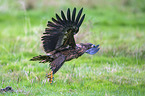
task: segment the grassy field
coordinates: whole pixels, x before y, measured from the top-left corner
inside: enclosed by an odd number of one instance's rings
[[[90,2],[88,5],[84,2],[75,5],[73,2],[71,6],[71,1],[65,4],[59,4],[57,8],[55,4],[48,7],[44,6],[33,5],[29,2],[27,7],[23,9],[23,2],[9,2],[12,0],[6,0],[6,2],[0,2],[0,88],[4,88],[7,86],[11,86],[16,91],[13,93],[0,93],[0,95],[15,96],[17,95],[22,96],[42,95],[45,96],[51,95],[58,96],[56,95],[89,96],[145,96],[145,26],[145,7],[139,5],[145,2],[135,2],[125,3],[121,3],[115,4],[111,2],[115,6],[111,5],[107,6],[108,2],[106,3],[100,3],[96,5]],[[79,33],[75,36],[77,43],[84,42],[82,43],[88,42],[96,44],[100,44],[100,51],[96,54],[92,56],[86,54],[79,58],[65,63],[62,67],[54,76],[55,77],[53,85],[49,84],[45,76],[49,68],[49,64],[43,64],[36,62],[31,62],[28,60],[37,55],[44,54],[46,53],[43,50],[40,38],[45,29],[48,20],[51,20],[51,17],[54,17],[56,12],[60,13],[61,8],[62,10],[66,11],[69,6],[71,10],[75,7],[73,6],[77,6],[78,11],[83,5],[86,16],[85,20],[80,29]],[[136,6],[132,5],[136,3]],[[106,5],[104,8],[103,4]]]

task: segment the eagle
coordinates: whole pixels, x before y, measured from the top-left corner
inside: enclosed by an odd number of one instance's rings
[[[52,21],[48,21],[47,28],[45,28],[45,32],[44,32],[42,37],[41,38],[41,42],[42,40],[44,50],[46,53],[46,55],[41,55],[33,57],[30,61],[39,61],[39,63],[44,63],[49,62],[51,72],[46,76],[51,84],[52,84],[54,76],[53,78],[53,76],[61,67],[64,63],[64,62],[69,61],[73,59],[77,58],[81,56],[85,53],[91,54],[92,55],[98,52],[100,48],[99,49],[99,45],[95,45],[91,43],[82,43],[76,44],[74,37],[74,35],[78,33],[79,31],[79,29],[85,17],[85,14],[82,15],[83,9],[82,7],[77,14],[76,9],[75,7],[71,13],[70,8],[68,8],[66,14],[66,16],[62,10],[61,11],[61,15],[60,17],[57,13],[56,15],[56,19],[52,17]]]

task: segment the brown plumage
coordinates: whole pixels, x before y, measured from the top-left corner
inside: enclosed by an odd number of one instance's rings
[[[67,11],[67,16],[65,16],[63,11],[61,11],[61,19],[57,13],[56,15],[56,19],[52,18],[52,22],[50,21],[49,20],[47,26],[49,27],[45,29],[44,35],[41,40],[42,40],[44,49],[47,54],[48,55],[40,55],[32,58],[31,61],[35,61],[37,60],[41,62],[39,63],[43,63],[50,62],[50,64],[52,72],[49,75],[48,73],[48,78],[50,78],[50,83],[52,83],[52,74],[55,74],[61,67],[65,61],[68,61],[79,57],[85,53],[92,54],[94,54],[99,51],[99,45],[95,46],[94,44],[88,43],[82,44],[84,43],[76,44],[75,42],[74,35],[78,33],[80,27],[85,17],[85,15],[84,13],[82,17],[81,15],[83,10],[83,8],[79,11],[77,15],[76,14],[76,8],[73,9],[72,16],[70,10],[69,7]]]

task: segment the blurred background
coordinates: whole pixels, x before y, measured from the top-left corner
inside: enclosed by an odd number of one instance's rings
[[[117,94],[122,95],[126,95],[140,96],[144,94],[145,84],[144,72],[145,68],[145,0],[0,0],[0,68],[0,80],[2,83],[0,86],[4,88],[5,86],[10,85],[19,92],[15,94],[40,95],[44,95],[49,92],[51,96],[52,95],[57,95],[61,93],[66,95],[70,95],[74,94],[77,95],[80,93],[83,95],[92,95],[99,94],[100,96],[105,95],[105,96]],[[72,11],[75,6],[78,12],[82,7],[84,8],[83,12],[86,16],[84,21],[80,28],[79,33],[75,37],[77,43],[84,43],[89,42],[95,44],[100,44],[100,51],[96,54],[92,56],[86,54],[80,58],[67,63],[61,68],[55,76],[55,82],[54,86],[48,87],[45,79],[45,75],[48,71],[49,64],[40,64],[37,62],[30,62],[29,59],[37,55],[41,54],[45,54],[42,47],[41,38],[42,34],[47,26],[47,22],[52,20],[50,18],[55,17],[55,13],[61,14],[60,13],[62,9],[66,13],[68,7]],[[56,91],[49,91],[52,89]]]
[[[141,58],[143,58],[145,53],[144,50],[145,49],[144,44],[144,38],[145,15],[144,17],[145,9],[145,1],[143,0],[138,0],[140,1],[134,0],[99,0],[54,0],[14,0],[16,1],[8,0],[1,0],[0,3],[0,25],[1,33],[0,35],[3,42],[5,43],[5,42],[2,38],[6,38],[4,36],[8,35],[8,38],[16,34],[17,38],[21,36],[34,36],[32,35],[36,36],[28,39],[33,39],[29,41],[33,41],[35,37],[37,42],[41,43],[40,41],[40,37],[44,31],[44,29],[46,26],[48,20],[51,20],[51,17],[55,17],[55,13],[59,14],[62,9],[66,12],[67,8],[71,8],[72,9],[72,11],[75,6],[78,10],[83,7],[84,8],[84,12],[86,15],[85,21],[81,27],[79,34],[76,35],[77,42],[84,42],[88,41],[93,43],[96,44],[100,44],[102,49],[100,53],[98,54],[104,53],[108,55],[108,51],[111,56],[114,55],[134,55],[138,54]]]

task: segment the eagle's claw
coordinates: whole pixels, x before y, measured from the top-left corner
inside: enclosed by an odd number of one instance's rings
[[[48,73],[46,77],[48,78],[48,79],[51,85],[53,83],[53,79],[54,79],[53,75],[53,71],[52,70],[49,74]]]

